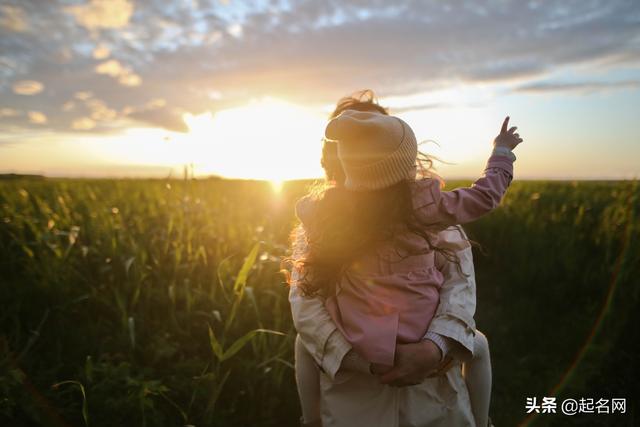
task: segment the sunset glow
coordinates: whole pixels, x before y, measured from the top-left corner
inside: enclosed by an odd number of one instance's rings
[[[640,122],[636,117],[640,107],[640,17],[636,2],[623,0],[567,3],[560,1],[538,2],[402,2],[369,7],[357,2],[319,3],[318,7],[295,1],[273,2],[121,0],[89,2],[22,2],[0,7],[0,173],[36,174],[77,177],[182,177],[185,166],[197,177],[210,175],[276,181],[324,176],[319,164],[320,144],[327,116],[339,98],[364,88],[374,89],[382,105],[409,122],[420,141],[435,141],[420,148],[449,162],[438,167],[445,177],[475,177],[481,172],[493,139],[504,117],[509,114],[526,142],[517,151],[519,178],[626,179],[640,176]]]
[[[219,174],[226,177],[255,178],[281,181],[291,179],[316,176],[320,173],[319,167],[311,167],[314,163],[318,164],[320,153],[320,144],[324,123],[324,117],[310,110],[273,98],[267,98],[259,100],[253,100],[246,105],[220,111],[215,114],[207,113],[195,116],[187,114],[184,119],[190,129],[187,134],[178,138],[178,142],[187,159],[194,164],[195,171],[199,174]]]

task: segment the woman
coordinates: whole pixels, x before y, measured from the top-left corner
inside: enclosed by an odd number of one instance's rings
[[[475,290],[471,252],[463,232],[458,229],[450,229],[440,233],[439,242],[457,255],[464,274],[450,262],[440,259],[445,281],[440,293],[440,304],[423,342],[397,345],[394,369],[379,378],[353,366],[355,358],[349,344],[337,329],[321,299],[302,297],[297,286],[292,286],[290,297],[294,321],[300,335],[296,343],[296,357],[310,354],[323,372],[320,383],[322,403],[322,424],[326,427],[332,425],[379,425],[383,426],[404,425],[474,425],[467,390],[462,379],[459,360],[469,360],[473,350]],[[339,102],[332,116],[336,116],[344,110],[376,111],[386,115],[385,110],[376,103],[371,92],[367,91],[355,96],[344,98]],[[336,146],[325,140],[322,163],[328,179],[339,185],[344,181],[344,173],[338,160]],[[304,236],[298,229],[297,241],[294,247],[294,259],[305,252]],[[453,356],[457,359],[446,373],[442,361],[444,355]],[[307,408],[303,407],[303,414],[306,420],[309,412],[319,412],[318,408]],[[440,375],[427,377],[438,369]],[[390,387],[384,384],[414,387]]]

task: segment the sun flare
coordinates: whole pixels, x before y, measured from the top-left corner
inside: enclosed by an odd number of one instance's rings
[[[284,181],[283,180],[273,179],[269,181],[269,182],[273,191],[277,194],[281,193],[282,190],[284,185]]]
[[[268,180],[276,193],[282,190],[282,182],[293,179],[318,178],[324,175],[320,164],[321,140],[326,122],[326,112],[321,109],[312,109],[274,98],[263,98],[253,100],[244,105],[214,112],[208,111],[197,115],[186,113],[183,117],[189,132],[182,133],[156,128],[130,128],[118,135],[97,136],[73,143],[76,151],[85,153],[78,160],[78,168],[91,161],[114,174],[131,174],[130,170],[137,170],[142,177],[146,174],[180,177],[185,171],[198,177],[214,175],[230,178]],[[411,125],[419,140],[434,139],[438,144],[427,144],[419,148],[448,162],[471,166],[482,162],[490,148],[489,141],[497,121],[492,119],[492,112],[483,109],[447,108],[449,109],[407,110],[399,115]],[[449,170],[455,171],[455,165],[437,164],[446,177]],[[135,169],[120,168],[116,165],[135,165]]]
[[[276,183],[291,179],[320,176],[321,170],[319,165],[320,141],[325,120],[323,115],[315,111],[272,98],[266,98],[252,101],[244,106],[220,111],[214,114],[209,112],[198,115],[185,114],[184,119],[190,131],[184,138],[184,147],[187,157],[191,158],[197,172],[201,174],[214,173],[227,177],[266,179]],[[308,167],[315,164],[315,168]]]

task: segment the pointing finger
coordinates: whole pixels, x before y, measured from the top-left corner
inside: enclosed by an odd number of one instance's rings
[[[502,125],[501,132],[502,133],[506,133],[508,127],[509,117],[508,115],[504,120]]]

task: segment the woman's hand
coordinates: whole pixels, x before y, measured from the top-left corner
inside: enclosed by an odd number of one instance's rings
[[[371,363],[370,370],[374,375],[380,376],[385,374],[389,372],[393,369],[393,366],[379,364],[375,363]]]
[[[415,385],[420,383],[440,369],[441,352],[435,343],[429,340],[423,340],[419,342],[407,344],[398,344],[396,348],[395,363],[394,368],[379,377],[381,383],[396,386],[402,386]]]
[[[505,147],[512,151],[518,144],[520,144],[523,140],[516,131],[517,127],[512,127],[508,129],[509,120],[509,116],[507,116],[504,121],[499,135],[494,139],[494,147]]]

